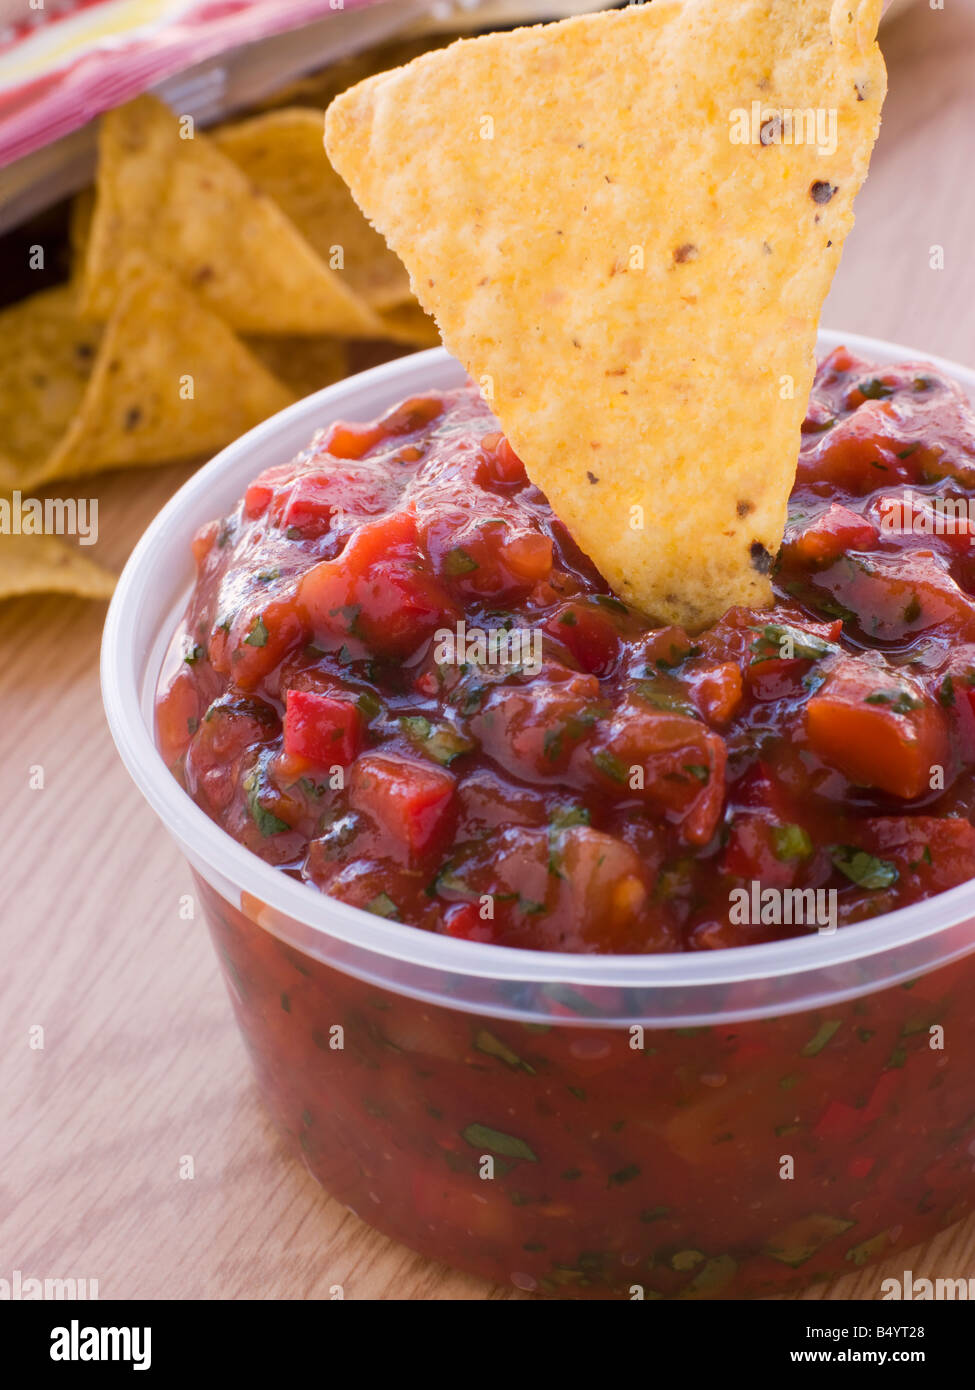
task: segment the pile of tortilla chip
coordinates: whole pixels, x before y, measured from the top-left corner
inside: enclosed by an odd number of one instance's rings
[[[303,396],[344,377],[359,361],[377,360],[440,341],[434,323],[415,303],[404,267],[368,223],[328,161],[323,144],[324,106],[348,81],[401,58],[396,48],[357,59],[297,86],[292,101],[205,132],[152,96],[142,96],[101,118],[95,186],[76,196],[70,214],[70,280],[0,310],[0,497],[109,469],[207,457],[265,418]],[[99,597],[111,591],[111,576],[52,537],[0,535],[0,597],[48,588]]]

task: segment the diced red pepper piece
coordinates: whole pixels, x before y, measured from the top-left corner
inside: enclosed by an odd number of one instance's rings
[[[441,844],[449,830],[456,780],[447,770],[402,755],[368,752],[355,761],[350,780],[350,803],[354,808],[371,816],[388,836],[407,847],[412,855],[425,855]]]
[[[950,751],[943,712],[919,685],[909,677],[868,665],[858,658],[839,658],[818,692],[806,704],[806,731],[813,749],[823,761],[841,771],[855,785],[875,787],[905,799],[913,799],[929,788],[932,767],[947,765]]]
[[[348,767],[359,753],[362,740],[362,716],[357,707],[349,700],[309,691],[291,689],[287,691],[284,725],[284,746],[287,753],[302,757],[322,767],[337,765]]]

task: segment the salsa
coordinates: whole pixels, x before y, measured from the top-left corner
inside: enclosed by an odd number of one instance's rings
[[[774,563],[775,608],[732,612],[703,634],[653,628],[613,596],[548,509],[473,388],[412,399],[372,425],[333,425],[296,459],[256,478],[238,508],[196,537],[198,580],[159,693],[159,745],[186,789],[220,826],[281,870],[381,916],[468,940],[592,952],[706,950],[847,925],[950,887],[975,873],[971,808],[975,751],[975,584],[968,503],[975,480],[975,427],[957,387],[928,366],[874,367],[839,349],[821,364],[809,406],[785,543]],[[307,1169],[343,1204],[418,1251],[527,1292],[561,1298],[702,1299],[782,1294],[904,1251],[970,1212],[975,1191],[974,955],[861,996],[780,1016],[733,1020],[756,1003],[749,980],[728,987],[727,1023],[689,1027],[606,1023],[606,991],[484,979],[483,1004],[451,1006],[451,976],[431,1002],[295,947],[272,909],[244,894],[239,906],[197,877],[231,999],[270,1111]],[[810,890],[824,920],[762,921],[795,890]],[[620,990],[618,1018],[642,1018],[640,991]]]
[[[270,468],[252,482],[237,508],[195,536],[197,581],[159,693],[157,734],[165,758],[190,795],[226,831],[274,866],[368,912],[457,938],[542,950],[643,953],[724,948],[842,927],[938,893],[975,876],[975,507],[975,417],[957,385],[928,365],[873,366],[839,348],[821,362],[810,399],[784,543],[776,558],[756,544],[752,563],[773,572],[775,607],[732,610],[703,633],[656,626],[617,599],[548,507],[474,386],[411,398],[371,424],[332,424],[292,461]]]
[[[975,1194],[974,955],[872,994],[784,1016],[685,1028],[608,1026],[593,1017],[592,991],[555,984],[541,990],[547,1013],[524,1023],[494,1014],[520,1003],[521,983],[498,981],[489,1007],[474,1013],[420,1000],[337,969],[280,939],[264,906],[244,895],[243,912],[197,878],[229,993],[267,1106],[297,1157],[332,1195],[381,1231],[423,1253],[498,1283],[552,1298],[709,1299],[778,1295],[849,1273],[916,1245],[971,1213]]]

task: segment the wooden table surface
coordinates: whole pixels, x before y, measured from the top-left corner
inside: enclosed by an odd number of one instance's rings
[[[375,1233],[326,1196],[287,1154],[259,1103],[203,923],[180,919],[180,895],[192,891],[189,872],[116,758],[102,715],[96,666],[105,605],[51,598],[0,603],[0,818],[3,853],[3,968],[0,972],[0,1275],[96,1278],[102,1298],[328,1298],[335,1283],[352,1299],[501,1299],[521,1296],[434,1265]],[[921,0],[884,30],[891,89],[871,175],[858,203],[857,223],[824,315],[824,325],[884,337],[975,365],[975,186],[970,136],[975,124],[975,2],[950,0],[942,13]],[[116,570],[155,511],[190,470],[176,466],[97,479],[101,538],[94,554]],[[926,1248],[816,1290],[811,1296],[876,1299],[884,1272],[947,1277],[975,1275],[974,1219]],[[179,1180],[182,1155],[193,1155],[196,1177]],[[930,269],[930,247],[943,246],[945,269]],[[44,1028],[44,1049],[32,1048],[30,1029]],[[31,787],[31,768],[43,767],[44,789]]]

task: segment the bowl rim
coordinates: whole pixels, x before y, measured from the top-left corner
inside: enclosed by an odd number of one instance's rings
[[[119,755],[140,792],[172,835],[236,888],[330,942],[340,942],[385,960],[479,979],[544,984],[555,980],[580,986],[686,990],[818,973],[877,956],[939,934],[975,916],[975,879],[921,902],[833,932],[704,952],[610,955],[552,952],[460,940],[384,919],[342,902],[280,872],[218,827],[181,787],[164,763],[144,713],[146,690],[158,680],[159,633],[141,631],[147,575],[168,573],[164,556],[173,554],[168,535],[188,510],[228,477],[239,473],[238,496],[248,479],[247,461],[255,451],[300,422],[328,423],[344,416],[345,399],[366,390],[376,395],[374,415],[412,392],[403,379],[432,376],[425,389],[444,389],[447,376],[459,385],[467,373],[441,346],[389,362],[344,380],[293,404],[234,441],[194,474],[161,509],[137,543],[121,575],[106,618],[101,649],[101,685],[106,718]],[[840,346],[874,360],[928,363],[951,376],[975,402],[975,370],[906,346],[858,334],[820,330],[816,356]],[[182,613],[188,590],[181,588],[178,611]]]

